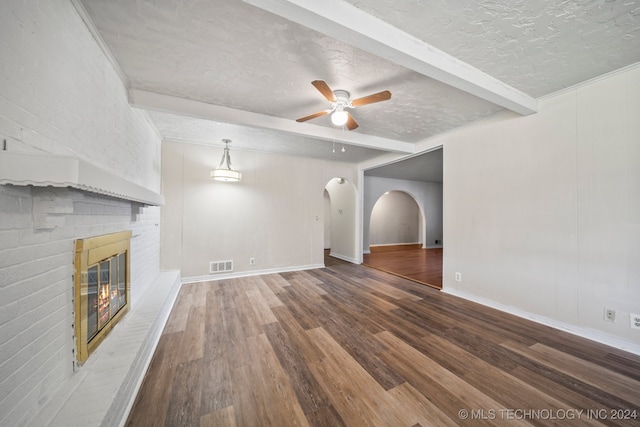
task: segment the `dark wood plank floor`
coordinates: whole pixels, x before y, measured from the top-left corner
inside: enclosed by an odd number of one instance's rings
[[[432,248],[428,249],[416,248],[399,250],[376,252],[363,255],[363,264],[396,275],[427,285],[440,289],[442,288],[442,262],[443,252],[442,248]]]
[[[387,273],[329,258],[324,269],[249,277],[183,285],[128,420],[128,426],[331,426],[563,425],[640,425],[640,357],[469,302]]]

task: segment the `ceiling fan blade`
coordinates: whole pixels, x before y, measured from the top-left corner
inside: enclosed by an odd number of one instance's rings
[[[299,118],[295,121],[299,122],[303,122],[322,116],[329,114],[332,111],[330,110],[324,110],[319,112],[300,118]]]
[[[316,80],[312,82],[312,84],[329,102],[335,102],[336,100],[334,92],[331,89],[323,80]]]
[[[355,120],[353,119],[352,115],[348,113],[348,119],[346,123],[346,127],[350,130],[354,130],[355,129],[359,126]]]
[[[387,90],[381,92],[360,98],[351,101],[351,106],[356,107],[369,104],[387,100],[391,98],[391,92]]]

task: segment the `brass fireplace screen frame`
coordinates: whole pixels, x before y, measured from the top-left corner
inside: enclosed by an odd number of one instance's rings
[[[75,245],[74,303],[75,315],[75,326],[77,361],[82,364],[104,339],[119,320],[126,314],[130,306],[130,246],[131,230],[116,233],[76,240]]]

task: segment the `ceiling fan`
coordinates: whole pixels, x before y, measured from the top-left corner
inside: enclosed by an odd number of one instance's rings
[[[387,90],[363,97],[354,100],[350,100],[350,94],[345,90],[333,90],[322,80],[316,80],[311,83],[331,104],[330,108],[307,116],[301,117],[295,121],[302,122],[329,114],[331,114],[331,120],[334,125],[339,126],[345,125],[350,130],[356,129],[358,125],[351,115],[346,109],[359,107],[365,105],[388,100],[391,98],[391,92]]]

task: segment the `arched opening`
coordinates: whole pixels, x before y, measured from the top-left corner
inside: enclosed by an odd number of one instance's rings
[[[323,208],[324,216],[323,214],[324,222],[324,245],[323,247],[325,251],[330,251],[331,247],[331,199],[329,193],[325,187],[324,192],[324,204],[323,202],[324,210]]]
[[[439,289],[442,289],[442,247],[428,247],[425,242],[429,235],[425,231],[425,216],[421,207],[413,196],[403,191],[393,190],[386,192],[380,196],[371,209],[368,234],[369,238],[369,252],[363,255],[363,264],[381,270]]]
[[[424,242],[422,213],[418,204],[412,196],[404,191],[393,190],[384,193],[376,202],[372,210],[369,226],[369,242],[370,248],[373,252],[376,248],[396,246],[405,246],[409,245],[417,248],[422,247]]]
[[[358,263],[358,259],[356,251],[356,219],[357,215],[356,208],[356,191],[354,185],[344,178],[333,178],[326,185],[324,191],[324,201],[325,205],[324,212],[325,216],[324,221],[325,230],[324,235],[324,244],[325,252],[328,251],[330,256],[345,260],[354,263]]]

